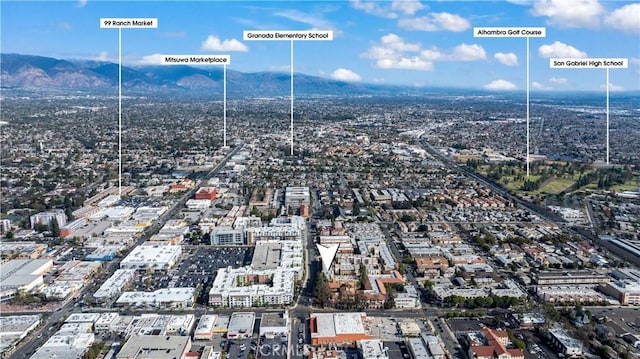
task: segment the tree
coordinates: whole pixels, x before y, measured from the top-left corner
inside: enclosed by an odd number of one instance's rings
[[[517,338],[514,338],[512,341],[515,347],[519,349],[524,350],[526,349],[526,345],[525,341]]]
[[[5,236],[8,239],[13,239],[14,237],[14,232],[12,231],[8,231]]]
[[[316,282],[316,285],[314,289],[315,298],[319,305],[324,308],[329,302],[331,295],[331,290],[325,278],[324,273],[320,273],[320,274]]]
[[[60,235],[60,229],[59,224],[56,218],[52,218],[49,225],[51,233],[52,233],[54,237],[59,237]]]
[[[359,269],[359,274],[360,286],[363,290],[365,288],[365,284],[368,279],[368,275],[366,267],[363,263],[361,263]]]

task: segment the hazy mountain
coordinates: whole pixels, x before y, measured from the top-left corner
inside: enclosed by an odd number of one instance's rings
[[[0,54],[1,83],[3,87],[39,90],[65,90],[99,92],[113,92],[118,83],[118,65],[114,63],[85,60],[63,60],[46,57],[15,54]],[[223,89],[223,72],[221,67],[161,66],[122,66],[122,79],[123,89],[136,92],[195,93],[222,94]],[[261,97],[288,96],[290,89],[290,78],[288,73],[265,72],[249,73],[227,70],[227,94],[234,97]],[[299,95],[334,95],[388,93],[392,88],[374,85],[349,83],[296,73],[294,77],[294,94]]]

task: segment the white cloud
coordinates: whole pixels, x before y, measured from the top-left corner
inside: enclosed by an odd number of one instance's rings
[[[351,4],[353,8],[363,11],[368,14],[383,18],[394,19],[398,17],[397,14],[389,10],[379,6],[378,3],[372,2],[365,2],[358,0],[351,0]]]
[[[433,70],[435,61],[474,61],[486,59],[486,52],[482,46],[475,44],[469,45],[464,43],[457,46],[448,52],[442,51],[436,47],[420,51],[422,45],[418,43],[409,43],[399,36],[395,34],[388,34],[380,38],[380,44],[373,44],[366,52],[361,54],[361,57],[375,60],[375,66],[382,69],[403,69],[427,71]],[[417,56],[413,54],[420,52]]]
[[[160,65],[161,63],[162,58],[163,54],[152,54],[150,55],[144,56],[140,59],[134,62],[139,65]]]
[[[348,69],[342,68],[338,68],[331,74],[331,78],[338,81],[351,82],[357,82],[362,80],[361,76],[354,72]]]
[[[574,47],[563,43],[558,41],[557,41],[550,45],[543,45],[539,48],[538,53],[540,57],[545,58],[583,58],[588,56],[585,52],[581,51]]]
[[[470,24],[469,21],[457,15],[444,12],[442,13],[431,13],[426,16],[416,18],[402,19],[398,21],[398,26],[405,29],[423,31],[441,31],[445,30],[449,31],[458,32],[464,31],[470,28]]]
[[[87,0],[79,0],[77,3],[76,7],[78,8],[82,8],[86,6],[87,2]]]
[[[372,82],[376,84],[380,84],[385,83],[385,79],[383,78],[374,78],[373,77]]]
[[[416,43],[406,43],[402,38],[395,34],[391,33],[386,35],[381,38],[381,43],[387,47],[394,50],[411,52],[415,52],[420,51],[420,44]]]
[[[415,0],[393,0],[391,8],[394,10],[398,10],[402,12],[407,15],[412,15],[418,11],[427,8],[427,7],[419,1]]]
[[[231,51],[244,52],[248,51],[248,47],[239,41],[235,39],[229,39],[222,41],[215,35],[209,35],[207,39],[202,43],[201,48],[202,51]]]
[[[482,46],[476,44],[468,45],[464,43],[455,47],[451,56],[450,57],[452,61],[475,61],[479,60],[486,59],[486,53]]]
[[[534,16],[543,16],[548,18],[547,24],[554,25],[561,27],[591,27],[599,25],[600,21],[600,16],[605,10],[598,0],[539,0],[534,3],[533,9],[531,11]]]
[[[613,83],[609,83],[609,91],[616,92],[624,91],[625,89],[625,88],[621,86],[615,85]],[[606,89],[606,85],[605,84],[601,84],[600,87],[602,89]]]
[[[474,61],[486,59],[486,52],[482,46],[476,44],[468,45],[463,43],[463,44],[457,46],[449,53],[444,52],[435,47],[421,51],[420,55],[423,59],[431,61]]]
[[[431,61],[435,61],[444,60],[447,56],[446,54],[440,51],[437,47],[433,47],[433,48],[421,51],[420,55],[423,59]]]
[[[322,30],[332,30],[337,31],[333,25],[328,21],[314,14],[311,14],[296,10],[282,10],[274,13],[275,16],[281,17],[298,22],[306,24],[311,26],[315,29]]]
[[[499,52],[494,54],[494,58],[498,61],[504,65],[509,66],[517,66],[518,64],[518,60],[517,56],[513,53],[503,53]]]
[[[422,88],[427,86],[427,83],[422,81],[417,81],[419,82],[414,82],[413,86],[417,88]]]
[[[63,30],[72,30],[73,28],[71,24],[67,22],[61,22],[57,24],[57,28]]]
[[[541,83],[535,81],[531,83],[531,85],[534,89],[543,90],[550,90],[553,88],[549,87],[548,87]]]
[[[533,0],[507,0],[507,2],[519,5],[527,5],[531,4]]]
[[[615,10],[608,15],[605,19],[605,24],[617,29],[634,34],[640,33],[640,3],[633,4],[629,4]]]
[[[508,81],[500,79],[499,80],[495,80],[488,84],[484,86],[485,89],[490,90],[515,90],[516,86],[512,83]]]
[[[550,83],[563,85],[568,83],[568,79],[564,78],[561,78],[551,77],[549,80]]]
[[[376,63],[376,67],[383,69],[404,69],[408,70],[429,71],[433,71],[433,63],[422,59],[416,56],[412,57],[402,57],[395,59],[389,58],[383,59],[379,59]]]
[[[276,72],[286,73],[290,73],[291,66],[287,64],[288,65],[272,65],[269,67],[269,71]]]
[[[108,52],[104,51],[101,52],[97,55],[99,56],[94,57],[94,60],[99,61],[109,61],[110,59]]]

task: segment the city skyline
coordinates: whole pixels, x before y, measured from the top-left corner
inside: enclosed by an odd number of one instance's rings
[[[99,18],[158,18],[158,29],[122,29],[122,60],[128,66],[159,64],[160,54],[231,54],[229,69],[245,72],[289,71],[290,45],[287,41],[243,41],[242,32],[246,30],[333,30],[334,41],[298,42],[294,45],[294,71],[342,81],[425,87],[446,87],[497,90],[524,90],[526,86],[526,42],[524,38],[474,38],[473,27],[546,27],[546,38],[530,38],[530,87],[532,91],[574,90],[585,91],[605,91],[605,71],[598,69],[549,69],[549,57],[628,58],[629,68],[610,71],[610,87],[612,91],[640,91],[640,3],[617,1],[577,0],[573,1],[441,2],[411,0],[374,2],[352,1],[317,2],[290,2],[276,1],[254,2],[190,2],[183,4],[145,1],[129,2],[103,2],[81,1],[33,2],[2,2],[2,52],[37,55],[68,59],[86,59],[118,62],[118,32],[112,29],[100,29]]]

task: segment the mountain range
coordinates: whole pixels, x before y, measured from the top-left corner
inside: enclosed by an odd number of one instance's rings
[[[84,91],[93,93],[112,92],[118,87],[118,64],[109,62],[85,60],[67,60],[48,57],[17,54],[0,54],[0,85],[4,88],[44,91]],[[156,93],[223,94],[223,70],[220,66],[203,68],[188,66],[126,66],[122,65],[122,83],[123,91],[139,93]],[[290,73],[267,72],[245,73],[227,69],[227,95],[233,97],[265,97],[288,96],[290,92]],[[342,82],[319,77],[296,73],[294,77],[294,95],[333,95],[376,94],[393,93],[394,88],[389,86]]]

